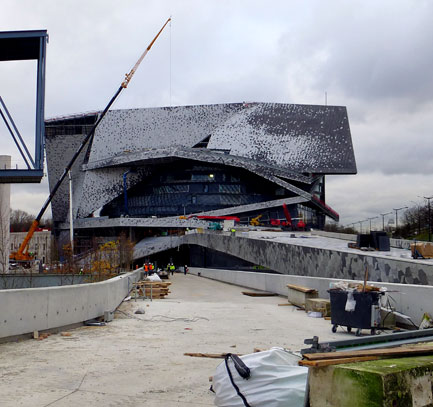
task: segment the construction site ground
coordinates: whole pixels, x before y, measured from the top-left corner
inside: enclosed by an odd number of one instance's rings
[[[0,406],[60,407],[65,406],[145,406],[151,407],[212,406],[214,397],[211,392],[209,379],[222,359],[183,356],[185,352],[202,353],[252,353],[255,347],[264,350],[277,345],[297,352],[305,346],[303,340],[317,335],[322,340],[343,339],[354,336],[343,332],[331,333],[331,322],[322,318],[313,318],[293,306],[277,306],[288,301],[283,297],[253,297],[242,295],[242,291],[252,290],[191,275],[176,274],[171,277],[170,295],[162,300],[133,300],[123,303],[115,313],[115,319],[105,326],[85,326],[50,336],[42,340],[29,339],[0,344]],[[138,308],[145,309],[145,314],[134,314]]]

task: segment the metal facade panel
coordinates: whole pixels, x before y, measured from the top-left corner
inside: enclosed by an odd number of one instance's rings
[[[192,147],[210,135],[208,149],[229,151],[231,156],[238,156],[282,167],[295,172],[356,174],[356,167],[346,107],[261,103],[253,104],[236,104],[124,110],[111,111],[103,121],[97,131],[94,139],[90,156],[90,162],[114,157],[120,154],[175,146]]]
[[[142,109],[118,110],[109,112],[96,130],[89,161],[95,161],[112,157],[123,152],[130,152],[152,148],[162,148],[176,145],[188,147],[192,147],[208,136],[229,117],[242,108],[242,104],[226,104],[222,105],[189,106]]]
[[[224,125],[219,127],[211,138],[207,148],[223,148],[230,149],[230,154],[246,157],[263,162],[274,163],[291,170],[302,172],[319,173],[356,173],[356,167],[347,114],[345,107],[278,104],[272,103],[260,103],[252,105],[238,114],[232,116]]]

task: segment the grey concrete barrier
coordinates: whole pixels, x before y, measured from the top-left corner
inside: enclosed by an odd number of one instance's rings
[[[362,280],[367,266],[370,280],[390,283],[433,285],[433,263],[429,260],[416,260],[408,258],[389,257],[386,252],[364,252],[356,249],[344,248],[337,249],[324,245],[315,247],[315,243],[309,244],[309,239],[305,239],[301,242],[294,243],[252,238],[245,235],[235,236],[204,234],[192,234],[184,236],[184,243],[199,245],[243,259],[251,263],[260,265],[283,274],[302,276],[355,280]]]
[[[325,231],[319,230],[312,230],[311,233],[313,235],[334,238],[356,242],[357,238],[357,234],[348,234],[332,232]],[[412,240],[398,239],[390,238],[390,246],[395,248],[406,249],[406,250],[410,249],[410,245],[415,242]]]
[[[319,293],[319,297],[324,298],[329,298],[328,291],[331,283],[342,281],[354,282],[354,280],[342,280],[331,278],[312,277],[291,275],[261,273],[229,270],[200,268],[190,267],[189,272],[196,275],[200,273],[201,277],[205,277],[216,280],[232,284],[268,292],[277,293],[286,297],[288,293],[286,284],[291,284],[303,286],[316,289]],[[425,312],[433,316],[433,303],[431,299],[433,295],[433,286],[424,285],[402,284],[374,282],[369,283],[381,287],[386,287],[392,303],[396,310],[410,317],[416,325],[419,325]]]
[[[121,275],[102,282],[68,286],[36,288],[0,290],[0,338],[4,338],[31,333],[36,330],[41,331],[79,323],[103,315],[105,311],[114,311],[128,294],[134,283],[140,279],[143,270],[139,269],[132,272]]]

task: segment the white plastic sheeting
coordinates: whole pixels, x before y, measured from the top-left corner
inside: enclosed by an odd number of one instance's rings
[[[308,368],[297,365],[299,358],[291,353],[281,348],[273,348],[269,350],[247,355],[241,357],[242,361],[250,368],[251,374],[249,379],[243,379],[236,370],[232,361],[228,361],[233,380],[251,407],[303,407],[307,380]],[[216,395],[214,402],[217,407],[245,407],[244,403],[231,382],[224,361],[217,368],[213,378],[213,389]]]

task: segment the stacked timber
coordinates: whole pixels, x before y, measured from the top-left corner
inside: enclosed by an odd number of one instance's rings
[[[143,281],[141,286],[139,286],[140,294],[146,297],[154,299],[162,299],[170,293],[169,286],[172,282],[161,282]]]

